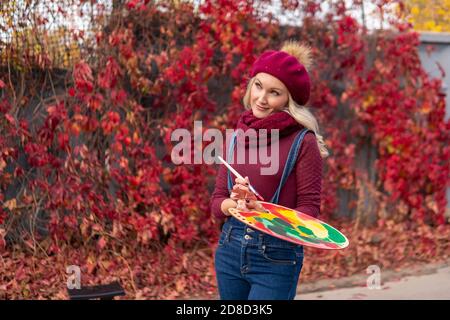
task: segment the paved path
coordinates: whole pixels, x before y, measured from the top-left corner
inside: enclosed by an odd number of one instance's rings
[[[414,275],[402,277],[401,279],[383,281],[382,277],[384,273],[381,273],[381,284],[380,289],[370,289],[359,281],[360,286],[356,287],[306,293],[302,294],[301,292],[294,298],[297,300],[327,300],[331,299],[344,300],[372,300],[385,299],[392,300],[396,299],[405,300],[423,299],[444,300],[450,300],[450,266],[444,266],[434,270],[431,274]],[[301,282],[298,288],[301,290]]]

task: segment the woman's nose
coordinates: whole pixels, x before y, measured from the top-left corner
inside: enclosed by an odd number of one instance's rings
[[[258,104],[262,104],[261,105],[268,103],[267,102],[265,94],[261,94],[258,98],[257,100]]]

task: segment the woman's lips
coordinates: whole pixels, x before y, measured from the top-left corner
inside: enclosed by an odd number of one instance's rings
[[[256,104],[257,109],[258,109],[262,111],[267,111],[268,109],[269,108],[264,108]]]

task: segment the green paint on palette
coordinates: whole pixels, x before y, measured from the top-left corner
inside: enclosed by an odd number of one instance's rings
[[[283,227],[285,231],[284,233],[286,234],[293,233],[297,236],[295,237],[299,237],[300,235],[296,229],[291,225],[290,224],[286,224],[284,220],[279,219],[274,222],[281,227]]]
[[[279,219],[275,218],[277,219],[267,220],[263,219],[262,218],[263,222],[268,229],[276,233],[279,233],[285,235],[287,230],[286,231],[287,227],[286,224],[283,224],[279,222],[283,220]]]
[[[280,218],[277,217],[273,219],[272,222],[277,224],[281,226],[284,226],[286,228],[292,229],[292,228],[291,224],[290,224],[284,220]]]
[[[294,229],[291,228],[291,229],[287,231],[287,234],[291,235],[292,237],[299,238],[301,237],[300,233],[299,233]]]
[[[278,234],[282,235],[286,235],[286,229],[281,226],[274,224],[269,226],[268,225],[268,229]]]
[[[322,225],[327,229],[329,235],[329,239],[333,242],[338,243],[344,243],[347,241],[345,237],[343,237],[343,235],[335,229],[325,224]]]
[[[310,236],[311,236],[315,237],[314,233],[309,229],[302,226],[298,226],[297,228],[302,232]]]
[[[305,236],[300,236],[300,238],[307,242],[312,243],[319,244],[323,242],[324,241],[319,240],[319,239],[304,237]]]
[[[272,222],[269,220],[257,217],[255,217],[255,220],[261,223],[267,228],[268,228],[268,226],[272,225]]]
[[[268,220],[258,217],[254,217],[255,220],[265,225],[266,225],[266,223]]]
[[[312,238],[305,237],[301,235],[298,233],[292,234],[292,233],[288,231],[288,235],[291,235],[298,239],[302,240],[309,243],[321,243],[321,241],[316,239]]]
[[[303,240],[308,242],[312,242],[310,240],[310,238],[307,238],[303,236],[294,230],[292,232],[291,230],[287,232],[287,234],[296,239]]]
[[[259,222],[267,229],[268,229],[269,225],[271,225],[267,220],[255,217],[255,220]]]

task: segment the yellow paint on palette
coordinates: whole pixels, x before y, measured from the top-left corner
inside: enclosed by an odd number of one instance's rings
[[[288,219],[290,223],[294,224],[297,226],[304,226],[304,224],[300,223],[299,219],[295,211],[291,210],[281,209],[276,210],[284,216],[284,217]]]
[[[305,222],[304,220],[305,226],[305,227],[309,229],[313,232],[316,237],[323,239],[328,237],[328,232],[326,228],[324,226],[317,222],[310,220],[306,220]]]
[[[271,220],[273,220],[275,218],[273,214],[271,213],[265,213],[254,211],[258,213],[259,217],[270,221]]]

